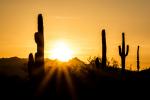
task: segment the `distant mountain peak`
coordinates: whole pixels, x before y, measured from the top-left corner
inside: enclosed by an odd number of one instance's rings
[[[10,59],[21,59],[19,57],[15,56],[14,57],[10,57]]]
[[[84,62],[79,59],[80,58],[74,57],[76,58],[71,58],[73,59],[69,60],[69,62],[74,62],[72,63],[76,62],[76,64],[86,64]]]

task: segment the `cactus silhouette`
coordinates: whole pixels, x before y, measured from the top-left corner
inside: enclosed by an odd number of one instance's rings
[[[37,53],[35,55],[35,63],[42,66],[44,65],[44,39],[43,32],[44,34],[43,27],[43,19],[41,14],[39,14],[38,19],[38,32],[35,33],[35,41],[37,45]]]
[[[32,53],[30,53],[29,56],[28,60],[29,58],[28,65],[28,73],[30,78],[32,78],[33,74],[34,64],[34,59]]]
[[[102,68],[105,68],[106,66],[106,36],[104,28],[102,31]],[[100,67],[100,63],[98,57],[97,57],[95,61],[95,63],[97,68]]]
[[[29,54],[28,69],[30,79],[34,79],[33,78],[36,80],[39,80],[43,77],[44,73],[44,36],[43,23],[43,19],[42,14],[39,14],[38,17],[38,32],[36,32],[34,37],[35,39],[35,41],[37,45],[37,52],[35,54],[35,59],[33,58],[33,54],[31,53]]]
[[[125,61],[127,54],[128,56],[129,49],[129,45],[127,45],[127,49],[125,53],[125,35],[126,34],[122,33],[122,50],[120,45],[119,47],[119,54],[121,58],[122,70],[124,73],[125,71]]]
[[[140,67],[139,54],[139,49],[140,47],[138,45],[137,52],[137,71],[139,71]]]
[[[107,60],[106,55],[106,36],[104,28],[102,31],[102,67],[105,68],[106,66],[106,58]]]

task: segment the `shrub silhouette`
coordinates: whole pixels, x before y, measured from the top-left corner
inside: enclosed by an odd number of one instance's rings
[[[138,45],[137,52],[137,71],[141,70],[140,69],[140,65],[139,56],[139,49],[140,47]]]
[[[43,19],[42,14],[39,14],[38,17],[38,32],[36,32],[34,37],[35,39],[35,41],[37,45],[37,52],[35,54],[35,59],[33,58],[33,54],[31,53],[29,54],[28,65],[28,71],[30,79],[34,79],[35,81],[40,80],[43,78],[44,72],[44,36],[43,23]]]
[[[122,70],[122,72],[125,72],[125,59],[128,54],[129,50],[129,45],[127,45],[126,53],[125,50],[125,35],[126,34],[122,33],[122,50],[120,45],[119,47],[119,54],[121,58]]]

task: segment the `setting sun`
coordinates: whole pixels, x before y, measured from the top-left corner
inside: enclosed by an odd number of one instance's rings
[[[57,42],[58,43],[55,43],[54,47],[53,47],[51,51],[50,49],[50,56],[48,56],[52,59],[57,59],[61,61],[67,61],[72,58],[73,52],[71,49],[72,48],[67,47],[69,46],[63,42]]]

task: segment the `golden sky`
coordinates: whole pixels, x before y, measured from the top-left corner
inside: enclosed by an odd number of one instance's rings
[[[27,57],[30,52],[36,52],[36,45],[34,41],[34,34],[37,30],[37,17],[38,13],[42,13],[44,18],[45,38],[45,56],[48,57],[48,51],[52,48],[54,43],[58,41],[63,41],[67,43],[75,52],[74,56],[78,57],[85,61],[90,56],[101,56],[101,31],[103,28],[106,29],[107,41],[107,55],[108,59],[114,58],[120,62],[120,59],[118,51],[118,45],[120,45],[122,40],[121,33],[125,31],[126,39],[126,44],[129,44],[130,48],[129,54],[127,57],[127,63],[128,69],[132,64],[133,70],[136,65],[136,49],[139,44],[141,46],[140,50],[141,58],[141,65],[144,69],[144,66],[150,66],[150,61],[149,63],[150,55],[150,38],[149,40],[150,34],[150,0],[0,0],[0,43],[1,47],[0,52],[0,57],[9,57],[14,56],[23,57]]]

